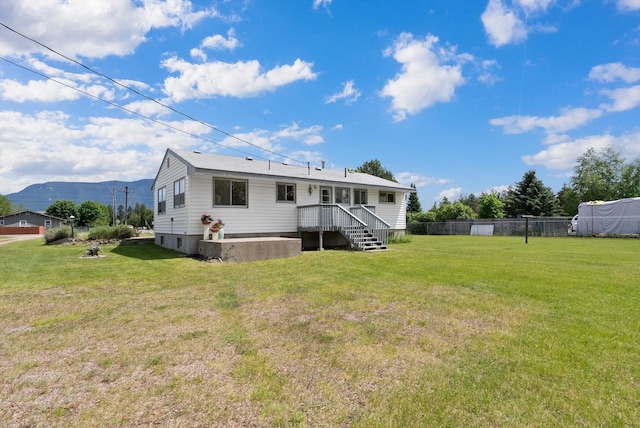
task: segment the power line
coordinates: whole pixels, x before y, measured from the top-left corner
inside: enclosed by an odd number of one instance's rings
[[[0,26],[38,45],[63,58],[91,72],[108,80],[121,87],[126,89],[171,111],[188,119],[199,123],[215,131],[241,142],[266,152],[304,165],[306,162],[294,159],[289,157],[262,147],[216,127],[190,115],[182,112],[149,96],[102,73],[97,71],[74,59],[63,54],[31,37],[25,35],[1,22]],[[102,101],[143,118],[159,123],[177,130],[176,128],[150,118],[141,114],[136,113],[130,110],[86,93],[86,92],[79,90],[83,94],[89,95]],[[55,82],[71,88],[77,89],[71,86],[17,64],[4,58],[0,58],[29,71],[31,71]],[[235,150],[230,147],[202,138],[205,140],[229,149]],[[236,150],[242,153],[247,154],[239,150]],[[189,132],[183,131],[184,132],[191,135]]]
[[[22,65],[1,56],[0,59],[25,70],[35,74],[87,96],[95,99],[139,117],[159,124],[192,137],[198,139],[211,143],[230,150],[233,150],[246,155],[250,155],[250,153],[231,147],[224,145],[220,143],[179,128],[175,126],[142,114],[107,100],[61,81],[37,71]]]

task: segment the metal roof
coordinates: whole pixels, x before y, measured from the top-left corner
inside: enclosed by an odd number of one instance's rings
[[[276,179],[291,179],[349,185],[374,187],[388,190],[406,192],[415,192],[414,188],[368,174],[354,172],[347,170],[324,169],[313,166],[300,166],[271,161],[253,160],[250,156],[246,158],[173,149],[168,149],[167,154],[171,153],[196,170],[210,172],[221,175],[236,174],[269,177]]]

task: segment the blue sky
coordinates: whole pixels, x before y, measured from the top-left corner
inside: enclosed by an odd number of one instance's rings
[[[320,164],[339,169],[355,167],[376,158],[404,184],[415,183],[424,209],[443,199],[504,188],[515,183],[530,169],[556,193],[569,178],[577,157],[591,147],[599,150],[610,144],[628,160],[640,157],[640,0],[230,0],[226,1],[182,0],[3,0],[0,9],[0,166],[0,195],[16,192],[29,185],[49,181],[97,181],[153,178],[166,148],[172,148]]]

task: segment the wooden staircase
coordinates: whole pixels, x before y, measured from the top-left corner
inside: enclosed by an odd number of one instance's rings
[[[340,228],[341,233],[352,245],[356,249],[360,251],[367,251],[371,252],[378,251],[384,251],[388,249],[387,245],[386,245],[368,229],[364,229],[356,226],[348,226]]]

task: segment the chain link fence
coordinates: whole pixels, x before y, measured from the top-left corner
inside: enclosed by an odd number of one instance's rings
[[[491,230],[486,226],[493,226],[493,236],[525,236],[526,219],[522,218],[516,219],[489,219],[459,220],[440,222],[408,223],[407,228],[408,234],[423,235],[472,235],[472,226],[479,226],[473,230]],[[528,219],[529,236],[552,237],[558,237],[567,236],[571,225],[571,217],[535,217]]]

